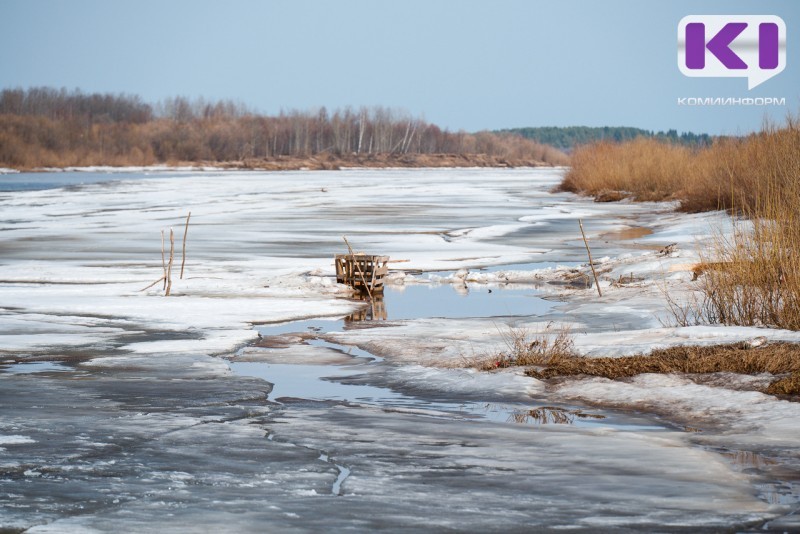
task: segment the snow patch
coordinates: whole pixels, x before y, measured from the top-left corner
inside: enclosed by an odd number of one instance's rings
[[[27,436],[17,435],[0,435],[0,445],[15,445],[24,444],[35,443],[37,441]]]

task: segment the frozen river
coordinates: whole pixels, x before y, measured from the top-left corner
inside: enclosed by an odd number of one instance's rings
[[[798,530],[799,405],[756,392],[747,384],[767,378],[717,377],[702,383],[683,376],[645,375],[623,382],[583,378],[542,383],[515,370],[487,373],[467,364],[504,350],[509,328],[542,329],[554,324],[571,324],[577,350],[587,355],[627,354],[655,346],[733,341],[764,335],[772,339],[799,340],[793,332],[702,326],[679,328],[666,324],[663,293],[684,294],[692,278],[685,268],[714,229],[726,228],[722,215],[676,215],[667,204],[600,204],[552,190],[564,171],[559,169],[425,169],[271,173],[244,172],[54,173],[0,177],[0,530],[36,532],[147,532],[404,530],[521,531],[663,531],[668,532]],[[333,280],[333,254],[344,252],[343,234],[356,249],[398,259],[383,302],[369,313]],[[171,297],[158,285],[142,290],[161,276],[161,230],[175,229],[179,248],[187,212],[191,211],[185,278],[174,277]],[[584,283],[585,249],[576,223],[581,218],[601,268],[602,299]]]

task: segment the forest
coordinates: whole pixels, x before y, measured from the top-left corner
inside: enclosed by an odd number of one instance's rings
[[[272,116],[256,113],[239,103],[174,97],[155,104],[146,103],[137,95],[90,93],[74,90],[37,87],[6,89],[0,92],[0,166],[19,169],[100,165],[118,166],[191,163],[227,163],[243,167],[268,167],[267,162],[293,157],[302,166],[304,159],[323,156],[329,161],[356,163],[371,159],[391,165],[427,166],[438,161],[446,164],[460,161],[465,165],[566,165],[569,158],[559,150],[513,133],[448,131],[406,112],[384,107],[343,108],[330,111],[323,107],[312,111],[284,111]],[[448,158],[425,158],[424,155],[452,155]]]
[[[690,147],[703,147],[712,145],[713,138],[707,134],[697,134],[690,132],[679,133],[674,129],[656,132],[632,127],[612,127],[608,126],[600,127],[573,126],[571,127],[530,127],[499,130],[495,132],[501,135],[516,134],[539,143],[546,144],[568,152],[576,147],[596,142],[613,142],[618,143],[640,138],[649,138]]]

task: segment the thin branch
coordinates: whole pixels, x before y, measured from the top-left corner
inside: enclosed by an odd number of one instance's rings
[[[602,293],[599,284],[596,272],[594,267],[592,258],[589,246],[584,231],[582,224],[582,220],[579,218],[579,224],[581,232],[586,248],[592,273],[594,278],[596,288],[599,296],[602,297]]]
[[[165,254],[165,238],[164,231],[162,228],[161,233],[161,251],[162,263],[163,275],[161,279],[164,283],[163,289],[166,290],[167,270]]]
[[[191,210],[187,216],[185,226],[184,234],[183,238],[182,255],[182,259],[180,275],[180,279],[183,279],[185,262],[186,256],[186,243],[189,223],[191,215]]]
[[[163,280],[165,280],[165,277],[163,276],[157,280],[139,291],[140,292],[142,292],[152,287],[157,284]]]
[[[172,283],[171,276],[174,258],[174,230],[170,227],[170,249],[169,260],[167,270],[166,281],[166,285],[165,296],[169,296],[171,291],[171,287]]]
[[[350,254],[353,258],[355,264],[363,283],[368,293],[369,298],[372,299],[372,292],[370,287],[367,283],[364,275],[358,262],[355,258],[355,255],[352,248],[347,240],[346,236],[342,236]]]

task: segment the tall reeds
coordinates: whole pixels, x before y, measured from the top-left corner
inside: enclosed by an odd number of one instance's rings
[[[740,222],[732,235],[718,234],[711,247],[701,253],[701,260],[713,265],[700,279],[705,298],[704,311],[709,322],[743,325],[768,325],[800,331],[800,183],[796,173],[793,180],[781,183],[778,176],[770,178],[761,187],[760,194],[752,199],[753,205],[745,208],[750,224]]]
[[[643,201],[667,200],[675,198],[686,186],[686,181],[689,176],[693,154],[691,149],[647,138],[639,138],[629,142],[620,144],[604,142],[583,146],[574,152],[571,159],[571,168],[560,186],[561,190],[590,195],[596,195],[608,191],[625,191],[636,200]]]
[[[604,142],[588,145],[577,149],[572,156],[571,168],[560,186],[561,190],[590,195],[598,195],[607,191],[623,191],[636,201],[678,200],[682,211],[695,212],[724,209],[750,214],[775,190],[780,192],[796,183],[800,165],[800,119],[790,116],[783,128],[766,125],[762,131],[744,138],[724,138],[716,140],[712,146],[694,149],[648,138],[641,138],[619,144]]]
[[[600,144],[584,147],[574,154],[572,168],[561,187],[565,190],[595,195],[611,190],[624,191],[636,200],[678,200],[681,210],[690,212],[726,209],[738,220],[733,235],[719,234],[710,247],[702,252],[701,258],[708,267],[699,280],[703,297],[701,307],[693,314],[708,322],[741,325],[763,325],[800,330],[800,120],[790,116],[783,128],[766,125],[762,131],[742,139],[727,139],[718,141],[710,147],[694,150],[650,140],[638,140],[618,145]]]

